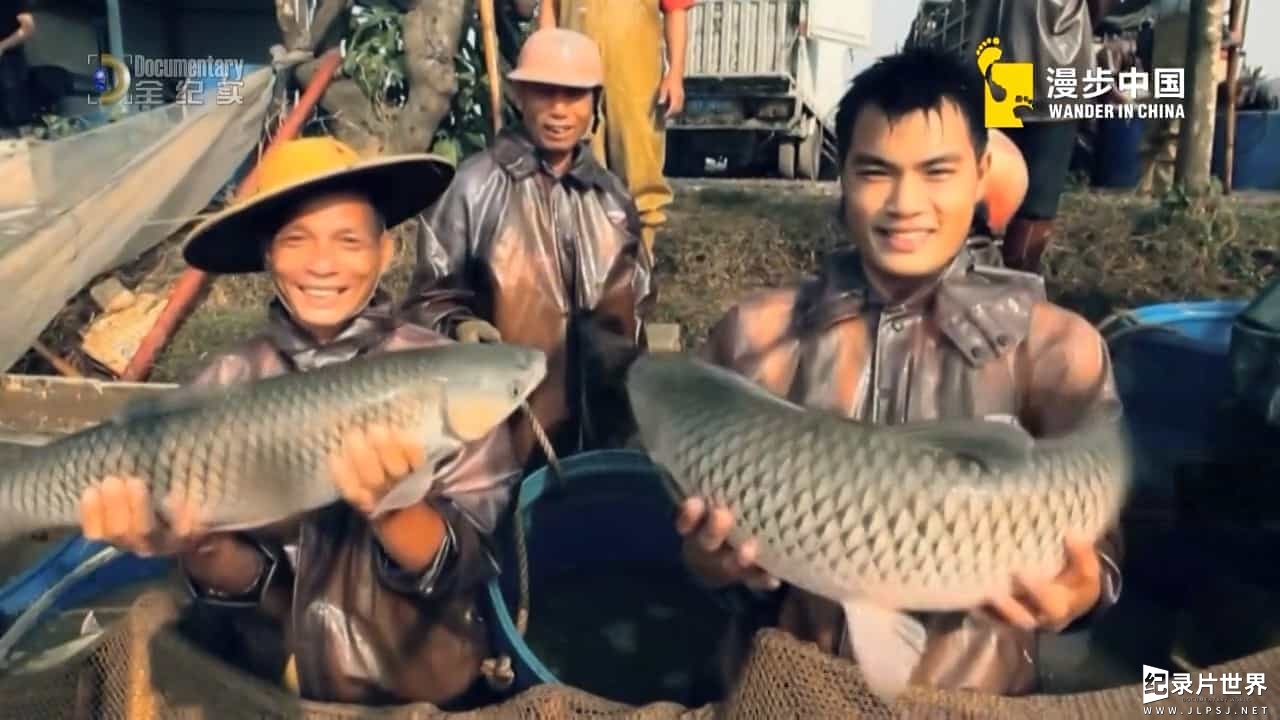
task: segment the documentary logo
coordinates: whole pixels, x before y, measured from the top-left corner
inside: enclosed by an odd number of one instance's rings
[[[1132,69],[1116,73],[1107,68],[1091,67],[1082,78],[1074,67],[1049,67],[1044,69],[1048,87],[1048,96],[1042,110],[1035,108],[1036,69],[1032,63],[1005,60],[999,37],[988,37],[978,44],[977,65],[985,80],[984,96],[985,125],[989,128],[1023,128],[1024,117],[1034,110],[1048,120],[1088,119],[1181,119],[1185,117],[1185,68],[1156,68],[1151,71]],[[1128,102],[1100,102],[1106,96],[1126,98]]]
[[[158,105],[170,102],[186,105],[203,105],[212,102],[219,105],[243,104],[244,60],[237,58],[187,58],[155,57],[127,54],[119,57],[108,54],[90,54],[87,58],[95,91],[87,100],[92,104],[110,105],[123,104]]]

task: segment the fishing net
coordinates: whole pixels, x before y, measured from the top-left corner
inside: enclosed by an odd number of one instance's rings
[[[690,710],[670,702],[631,707],[561,685],[539,685],[500,704],[469,712],[447,713],[425,704],[379,709],[304,702],[284,691],[233,669],[195,648],[173,628],[179,610],[172,594],[155,590],[140,597],[123,617],[90,645],[52,666],[13,674],[0,681],[0,718],[157,720],[163,718],[190,720],[241,718],[320,720],[388,719],[395,720],[477,720],[574,718],[656,720],[727,718],[747,720],[776,720],[784,718],[1110,718],[1153,713],[1160,707],[1188,715],[1193,708],[1179,695],[1144,705],[1139,684],[1081,694],[1003,698],[964,692],[912,689],[890,710],[868,693],[854,664],[821,653],[816,647],[773,629],[759,633],[738,683],[723,702]],[[1225,673],[1264,673],[1268,683],[1280,676],[1279,647],[1203,670],[1219,678]],[[1238,695],[1230,714],[1275,715],[1280,691],[1270,686],[1259,695]]]
[[[275,83],[271,69],[262,69],[245,77],[237,103],[210,98],[204,103],[169,104],[124,115],[122,119],[50,142],[0,143],[0,287],[23,302],[0,305],[0,369],[8,368],[21,358],[64,304],[100,275],[130,262],[189,222],[209,204],[257,145]]]

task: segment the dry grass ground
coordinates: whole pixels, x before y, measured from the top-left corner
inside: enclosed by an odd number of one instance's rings
[[[1116,309],[1171,300],[1251,297],[1277,270],[1280,260],[1280,195],[1243,195],[1219,201],[1200,213],[1138,199],[1129,194],[1076,190],[1063,197],[1059,234],[1045,260],[1050,295],[1096,322]],[[696,345],[725,308],[757,289],[792,282],[813,270],[819,257],[836,242],[833,223],[837,187],[775,181],[678,181],[667,230],[658,237],[656,274],[661,292],[654,320],[681,323],[686,346]],[[151,379],[172,382],[189,376],[210,354],[243,338],[261,321],[270,289],[261,278],[218,278],[160,358]],[[127,280],[161,290],[182,266],[174,247],[165,247],[125,275]],[[56,321],[45,335],[45,341],[67,353],[86,312],[80,304]],[[411,247],[403,252],[389,282],[394,293],[403,293],[413,259]]]

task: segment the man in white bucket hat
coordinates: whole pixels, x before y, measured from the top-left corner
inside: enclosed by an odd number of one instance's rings
[[[531,33],[509,78],[515,83],[523,121],[501,133],[491,148],[468,159],[459,168],[456,179],[428,215],[418,242],[417,266],[405,309],[419,322],[464,341],[499,340],[543,349],[548,359],[547,379],[529,399],[533,411],[560,454],[624,443],[629,430],[616,408],[628,406],[620,383],[622,367],[645,345],[643,319],[653,300],[650,259],[642,247],[637,209],[621,180],[598,164],[586,143],[604,76],[597,44],[579,32],[551,28]],[[529,466],[538,465],[541,453],[529,424],[518,419],[512,430],[517,456]]]

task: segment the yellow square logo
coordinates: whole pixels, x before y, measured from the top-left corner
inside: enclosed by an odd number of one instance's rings
[[[1003,52],[999,38],[993,36],[983,40],[977,45],[976,60],[984,79],[984,108],[985,124],[987,128],[1023,128],[1023,120],[1014,112],[1019,108],[1031,109],[1034,96],[1034,68],[1032,63],[1002,61]]]

